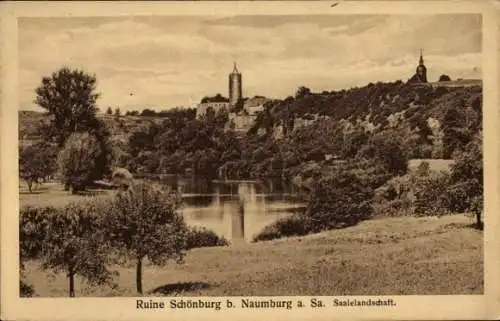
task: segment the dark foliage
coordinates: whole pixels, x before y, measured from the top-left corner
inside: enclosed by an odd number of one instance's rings
[[[79,132],[85,132],[98,129],[100,125],[96,117],[97,109],[96,102],[99,96],[96,92],[97,83],[96,76],[88,74],[81,70],[73,70],[67,67],[63,67],[48,77],[43,77],[41,85],[36,90],[36,94],[35,103],[49,112],[52,117],[50,125],[45,132],[49,141],[53,139],[57,142],[59,146],[63,146],[64,142],[72,133]]]
[[[136,262],[136,284],[138,293],[142,295],[142,269],[143,259],[147,258],[152,264],[162,265],[171,259],[181,264],[185,255],[188,231],[183,218],[178,212],[180,201],[178,195],[149,182],[144,181],[132,184],[126,191],[120,191],[112,201],[109,212],[103,218],[104,231],[112,245],[126,256]]]
[[[223,246],[228,246],[229,242],[223,237],[218,236],[216,233],[211,230],[204,228],[191,227],[188,232],[187,241],[186,240],[187,245],[186,248],[188,249],[204,247]]]
[[[91,202],[78,204],[70,204],[62,209],[46,208],[35,209],[31,208],[24,208],[20,214],[20,235],[21,263],[30,259],[40,259],[43,269],[61,272],[67,275],[69,283],[69,293],[70,297],[75,297],[75,277],[80,276],[84,278],[91,284],[102,284],[111,282],[112,274],[105,265],[108,261],[109,249],[103,235],[99,217],[101,213],[99,206]]]
[[[350,226],[371,217],[372,212],[371,201],[374,193],[372,189],[364,184],[362,180],[355,174],[348,172],[340,171],[328,177],[321,179],[315,183],[309,200],[306,214],[314,223],[314,230],[318,231],[332,228]]]
[[[57,145],[45,142],[40,142],[24,147],[20,145],[19,160],[19,175],[28,185],[29,192],[32,192],[33,184],[45,179],[49,176],[54,175],[57,169]]]
[[[281,218],[271,224],[267,226],[258,234],[253,238],[253,242],[265,241],[284,237],[299,236],[305,235],[311,233],[314,229],[314,225],[312,220],[308,217],[304,215],[299,214],[295,214],[288,217]]]

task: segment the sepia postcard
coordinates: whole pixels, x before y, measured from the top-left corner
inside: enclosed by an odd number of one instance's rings
[[[7,2],[0,5],[1,29],[0,97],[1,320],[254,320],[259,318],[291,320],[319,319],[386,320],[491,320],[500,318],[499,155],[500,120],[499,105],[500,3],[490,1],[236,1],[76,2]]]

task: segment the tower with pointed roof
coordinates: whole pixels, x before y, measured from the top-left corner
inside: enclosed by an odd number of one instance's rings
[[[417,66],[415,75],[410,78],[408,82],[419,83],[427,83],[427,70],[424,64],[423,54],[422,53],[422,48],[420,51],[420,57],[418,66]]]
[[[235,61],[232,73],[229,74],[229,102],[231,107],[234,107],[242,98],[242,76],[240,72],[238,71],[237,66]]]

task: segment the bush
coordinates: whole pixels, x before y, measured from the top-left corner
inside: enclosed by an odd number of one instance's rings
[[[449,174],[445,172],[435,173],[437,172],[430,172],[426,175],[418,176],[416,181],[414,183],[413,191],[415,200],[414,201],[413,214],[417,216],[438,216],[448,214],[450,211],[450,199],[448,191],[450,184]]]
[[[312,220],[308,217],[304,215],[298,214],[282,218],[267,226],[258,234],[253,238],[253,242],[265,241],[285,237],[296,236],[300,236],[308,234],[313,230]]]
[[[313,187],[306,213],[310,219],[314,222],[314,231],[316,232],[327,229],[350,226],[370,217],[372,213],[371,203],[373,196],[373,189],[365,185],[361,179],[353,173],[340,171],[328,177],[319,180]]]
[[[187,239],[186,244],[187,242],[186,248],[188,249],[205,247],[222,246],[228,246],[229,242],[223,237],[218,236],[216,233],[211,230],[205,229],[207,228],[190,227],[188,232]]]
[[[450,205],[451,199],[449,191],[449,175],[445,172],[436,172],[429,170],[429,163],[423,162],[417,169],[403,176],[398,176],[393,178],[377,189],[373,202],[374,211],[374,215],[378,217],[387,216],[393,217],[410,215],[421,216],[436,216],[447,214],[450,210]]]

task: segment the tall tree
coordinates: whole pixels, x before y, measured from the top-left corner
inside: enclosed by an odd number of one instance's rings
[[[142,265],[145,257],[153,264],[160,265],[171,259],[182,262],[187,245],[187,237],[188,231],[183,219],[177,210],[180,205],[180,201],[177,195],[163,190],[159,187],[146,182],[132,184],[129,189],[118,193],[112,204],[112,211],[105,218],[105,229],[115,247],[122,250],[125,254],[136,262],[136,287],[139,294],[143,293],[142,280]]]
[[[48,76],[42,78],[41,84],[36,90],[36,94],[35,103],[47,111],[53,117],[50,125],[53,129],[50,133],[50,138],[55,139],[59,146],[62,146],[67,138],[74,132],[82,132],[98,128],[100,124],[96,117],[97,110],[96,103],[99,95],[96,91],[96,87],[97,81],[95,75],[90,75],[81,70],[73,70],[68,67],[64,67]]]

